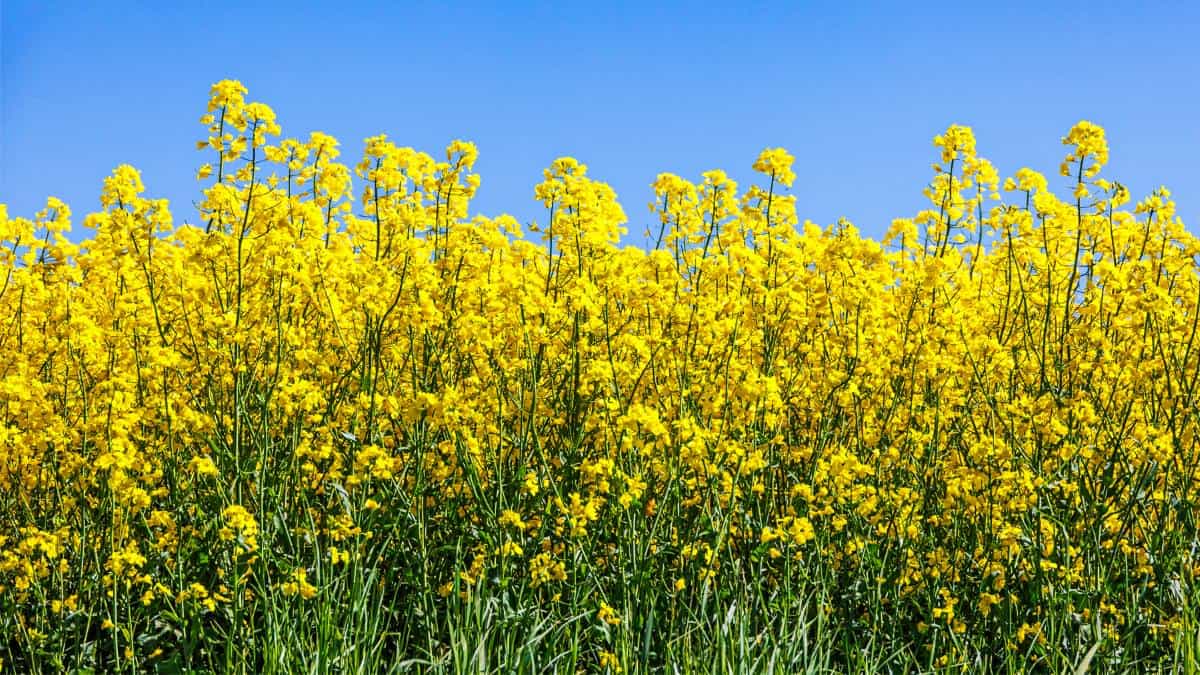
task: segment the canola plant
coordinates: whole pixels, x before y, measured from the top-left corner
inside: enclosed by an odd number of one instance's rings
[[[440,159],[376,135],[351,166],[332,137],[282,138],[274,113],[233,80],[214,84],[202,124],[199,221],[180,225],[166,201],[148,197],[136,169],[120,165],[103,184],[101,211],[86,215],[75,235],[69,206],[52,197],[32,219],[0,214],[0,661],[13,671],[279,668],[351,635],[383,664],[422,654],[422,669],[455,659],[455,622],[480,601],[526,610],[572,630],[577,669],[616,672],[665,665],[677,636],[695,621],[721,623],[736,606],[761,609],[746,625],[771,633],[772,613],[793,611],[803,625],[872,637],[931,669],[994,667],[1015,653],[1026,666],[1055,668],[1078,654],[1154,665],[1177,661],[1195,635],[1200,344],[1200,241],[1186,230],[1165,187],[1135,204],[1122,184],[1100,177],[1109,153],[1102,128],[1083,121],[1069,131],[1058,178],[1023,169],[1007,180],[977,152],[971,129],[954,125],[933,140],[938,153],[926,208],[873,241],[844,221],[824,228],[798,217],[791,154],[768,148],[753,163],[759,181],[743,190],[721,170],[695,181],[659,174],[646,247],[621,246],[626,216],[613,191],[573,158],[555,160],[533,192],[547,212],[537,225],[469,213],[479,182],[474,144],[455,140]],[[849,667],[853,649],[834,647],[830,668]]]

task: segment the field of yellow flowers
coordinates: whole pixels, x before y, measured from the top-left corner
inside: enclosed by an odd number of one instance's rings
[[[270,107],[249,101],[238,81],[214,84],[203,123],[200,224],[177,224],[166,201],[148,198],[136,169],[120,165],[103,184],[102,211],[81,218],[90,239],[70,235],[71,209],[53,197],[32,220],[0,212],[0,667],[6,672],[875,672],[1194,671],[1200,658],[1198,572],[1200,241],[1185,229],[1165,188],[1134,204],[1124,185],[1100,177],[1109,153],[1102,128],[1082,121],[1068,132],[1060,178],[1022,169],[1007,179],[977,153],[971,129],[954,125],[933,140],[938,154],[925,211],[896,221],[880,243],[845,222],[824,228],[797,218],[791,155],[769,148],[752,164],[760,180],[745,189],[717,170],[695,183],[667,173],[655,179],[654,223],[645,249],[618,244],[627,219],[612,190],[570,157],[555,160],[533,192],[547,210],[541,225],[470,215],[476,147],[455,140],[442,159],[372,136],[356,164],[343,164],[335,138],[285,139]]]

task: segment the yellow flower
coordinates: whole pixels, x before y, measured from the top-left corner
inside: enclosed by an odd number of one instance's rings
[[[350,554],[349,551],[340,549],[336,546],[330,546],[329,551],[331,565],[337,565],[343,563],[349,562],[350,558]]]
[[[768,149],[762,151],[752,166],[754,170],[770,176],[784,186],[791,186],[796,176],[792,169],[794,157],[782,148]]]
[[[619,625],[621,621],[620,617],[613,608],[606,603],[601,602],[597,614],[597,618],[602,622],[612,625]]]
[[[198,476],[209,476],[214,477],[219,476],[219,472],[212,458],[208,456],[195,456],[188,462],[188,469]]]
[[[1000,602],[1000,596],[990,593],[984,592],[979,595],[979,610],[982,615],[986,617],[990,615],[991,608]]]
[[[315,597],[317,593],[317,588],[308,582],[306,568],[297,568],[292,573],[290,580],[280,584],[280,590],[287,596],[293,596],[297,595],[306,600]]]
[[[539,489],[538,476],[534,471],[528,471],[523,480],[522,487],[522,491],[531,496],[538,494]]]
[[[599,665],[602,670],[607,669],[613,672],[621,672],[621,666],[618,657],[612,652],[602,650],[599,654]]]
[[[522,532],[526,529],[527,525],[522,519],[519,513],[510,509],[506,509],[500,514],[498,521],[501,526],[510,526]]]
[[[564,581],[566,577],[565,570],[562,564],[546,553],[539,553],[530,562],[530,575],[534,589],[551,581]]]
[[[224,510],[222,515],[226,524],[220,531],[220,537],[226,541],[232,541],[236,538],[243,549],[253,553],[257,548],[257,537],[259,530],[257,522],[251,514],[241,505],[231,505]]]

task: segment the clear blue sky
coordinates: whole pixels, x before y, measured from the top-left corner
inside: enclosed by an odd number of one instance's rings
[[[827,225],[843,215],[877,238],[893,219],[919,210],[935,153],[930,139],[952,122],[974,126],[981,154],[993,160],[1005,177],[1026,164],[1053,176],[1064,151],[1059,140],[1079,118],[1106,126],[1113,155],[1106,176],[1126,182],[1137,198],[1160,183],[1172,188],[1188,226],[1196,232],[1200,212],[1200,4],[1021,2],[726,5],[715,9],[704,3],[519,3],[424,5],[405,3],[217,3],[35,2],[0,0],[0,197],[14,215],[30,215],[49,193],[67,199],[78,215],[97,208],[101,180],[120,162],[139,167],[151,196],[170,197],[178,220],[194,220],[195,167],[208,159],[194,149],[210,84],[222,78],[240,78],[255,99],[273,106],[286,134],[302,137],[317,129],[338,137],[348,164],[357,160],[365,137],[383,132],[400,144],[438,153],[455,137],[478,143],[483,184],[474,207],[485,214],[511,213],[523,221],[545,218],[531,191],[543,168],[559,155],[576,156],[617,190],[635,236],[649,223],[650,182],[663,170],[694,178],[709,168],[722,168],[743,183],[758,152],[766,146],[785,146],[797,156],[795,193],[802,216]]]

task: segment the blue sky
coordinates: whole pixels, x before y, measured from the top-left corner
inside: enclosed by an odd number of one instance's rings
[[[627,213],[633,244],[650,221],[651,180],[665,170],[691,178],[720,167],[744,184],[755,156],[764,147],[784,146],[797,156],[795,192],[801,216],[825,225],[845,216],[871,236],[880,236],[893,218],[916,213],[936,155],[930,139],[952,122],[973,126],[981,154],[995,161],[1003,176],[1027,165],[1054,177],[1066,131],[1081,118],[1107,128],[1113,157],[1105,175],[1128,184],[1137,198],[1160,183],[1171,187],[1192,232],[1200,218],[1200,3],[1039,2],[708,5],[704,3],[352,3],[49,3],[0,0],[0,198],[14,215],[30,215],[50,193],[69,201],[78,216],[97,208],[101,180],[119,163],[140,168],[150,196],[171,198],[177,220],[194,220],[195,168],[208,158],[194,149],[210,84],[222,78],[237,78],[277,112],[285,134],[302,137],[317,129],[338,137],[347,163],[357,161],[364,137],[385,132],[398,143],[438,154],[455,137],[476,141],[483,184],[474,209],[485,214],[511,213],[524,222],[545,217],[531,190],[555,156],[574,155],[614,187]]]

